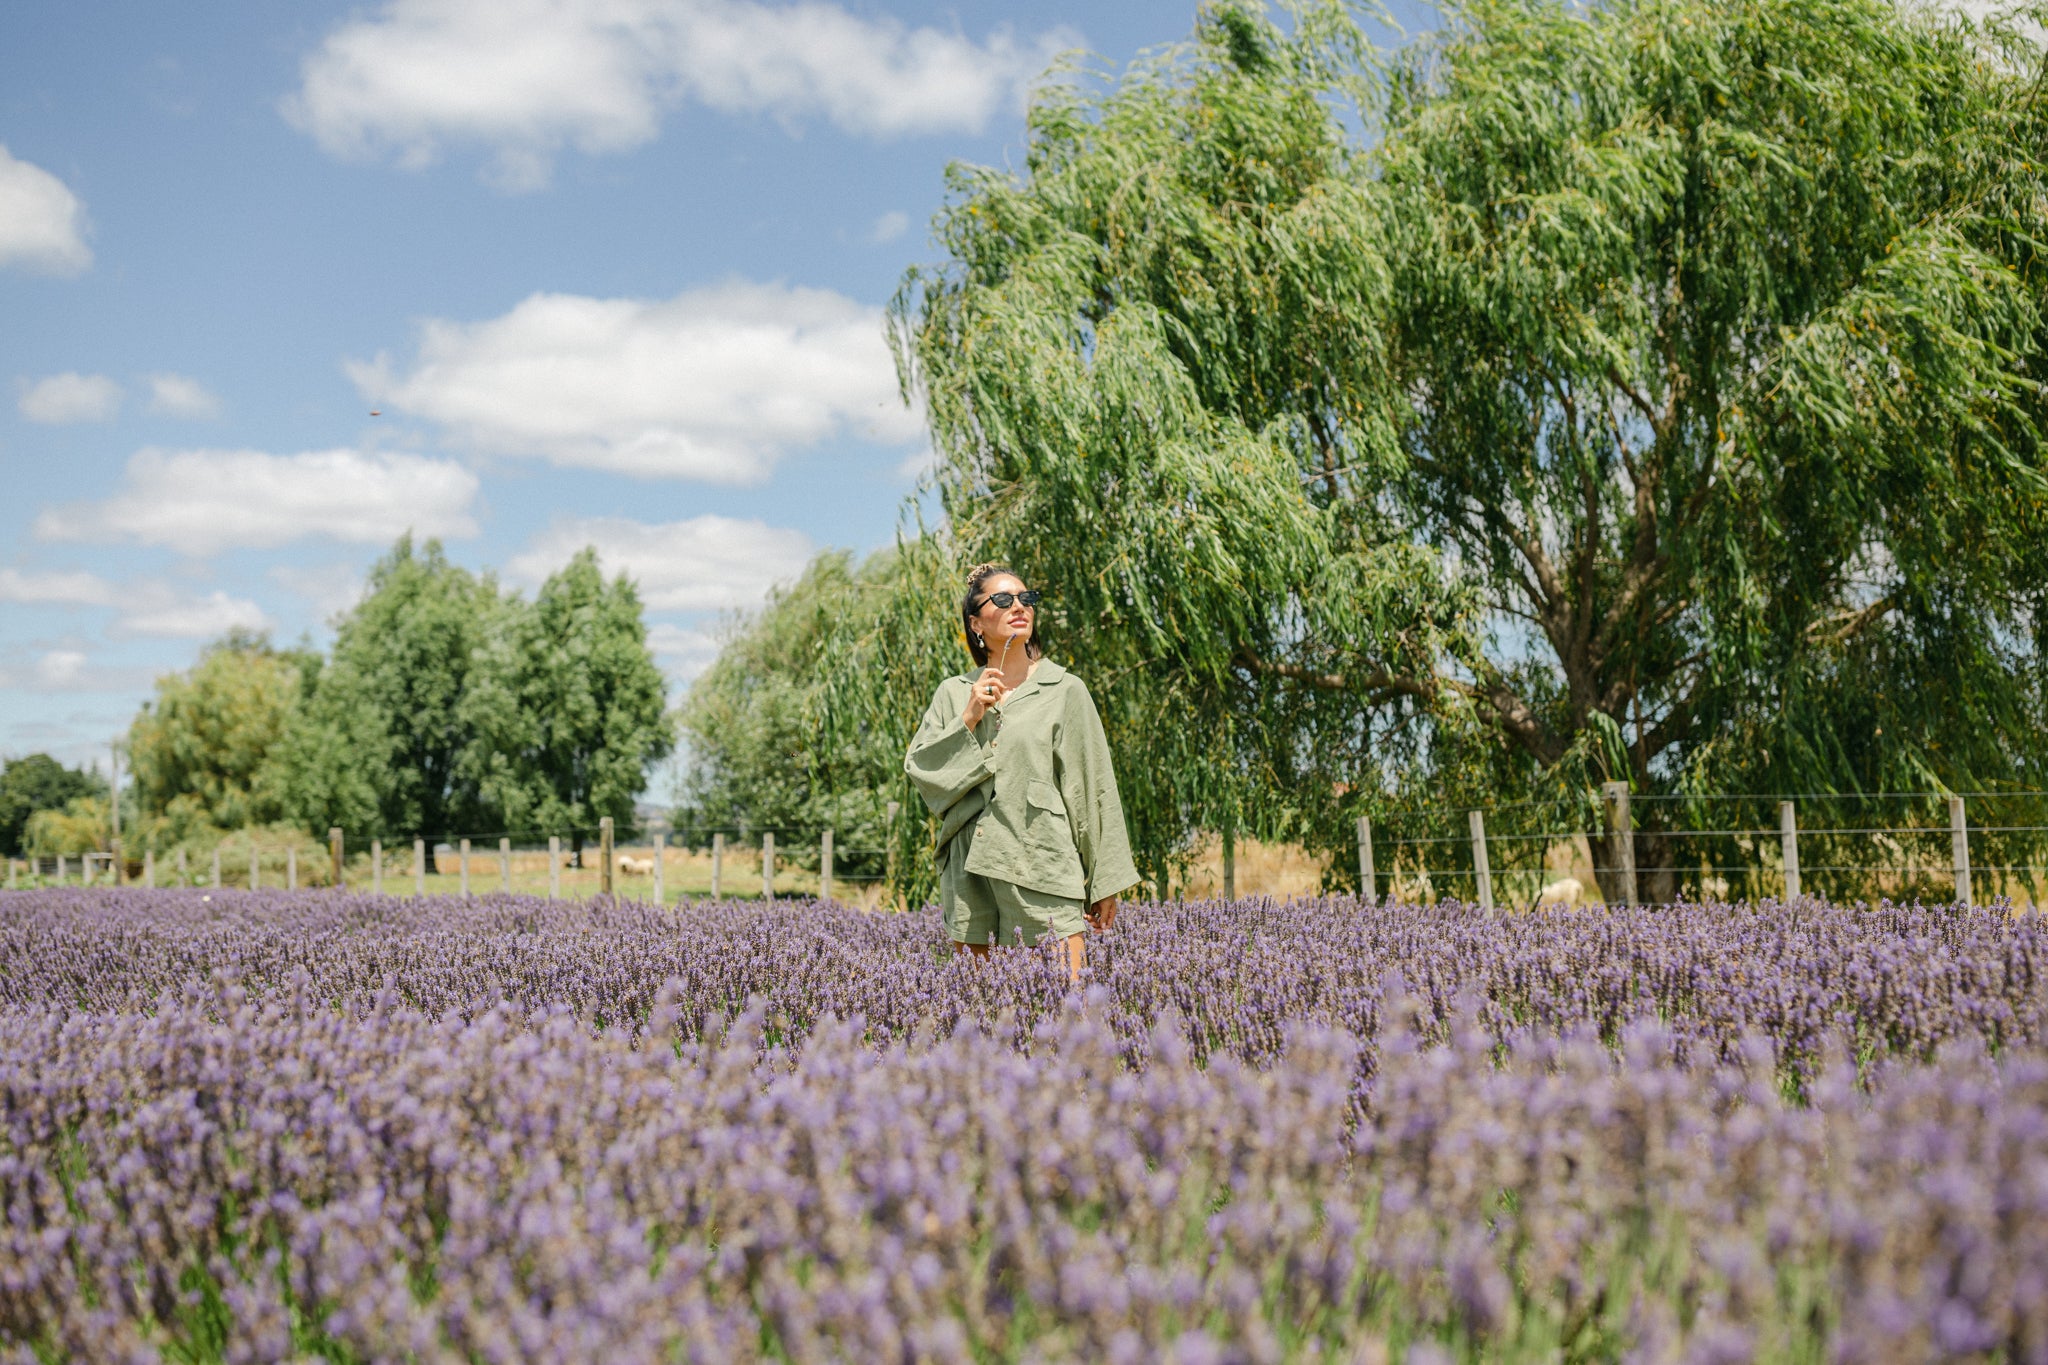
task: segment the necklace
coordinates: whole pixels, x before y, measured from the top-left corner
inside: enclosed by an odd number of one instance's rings
[[[1003,713],[999,705],[989,708],[994,715],[996,724],[995,731],[990,740],[989,749],[992,755],[996,750],[1002,729]],[[997,668],[1007,677],[1006,663],[1007,653],[1015,636],[1011,635],[1005,638],[1002,655]]]

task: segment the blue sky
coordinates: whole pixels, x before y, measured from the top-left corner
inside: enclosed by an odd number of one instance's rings
[[[584,542],[641,582],[660,659],[680,688],[709,659],[720,613],[751,606],[820,547],[886,544],[922,453],[919,423],[896,399],[879,313],[907,265],[934,257],[925,235],[948,161],[1015,162],[1025,90],[1055,51],[1080,46],[1116,64],[1189,32],[1193,0],[936,5],[904,0],[392,0],[371,4],[25,2],[0,13],[0,529],[0,751],[99,759],[162,672],[187,667],[204,641],[237,624],[325,643],[370,563],[404,530],[442,537],[453,558],[528,590]]]

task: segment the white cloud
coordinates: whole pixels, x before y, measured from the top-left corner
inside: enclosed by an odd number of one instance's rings
[[[150,411],[158,414],[191,419],[206,419],[218,416],[221,410],[220,400],[195,379],[172,373],[156,373],[147,377],[151,388]]]
[[[65,649],[53,649],[43,653],[36,662],[34,674],[35,681],[44,688],[53,689],[76,687],[85,680],[85,670],[89,658],[81,651]]]
[[[607,574],[625,573],[638,583],[643,605],[654,611],[698,611],[756,607],[771,587],[797,577],[816,550],[813,542],[801,531],[770,526],[761,521],[704,515],[674,523],[648,524],[621,518],[570,519],[555,523],[508,564],[508,577],[529,584],[537,584],[586,546],[595,546]]]
[[[0,657],[0,690],[58,693],[70,697],[88,693],[135,694],[149,688],[155,671],[146,667],[115,665],[98,662],[79,641],[69,641],[31,651],[10,646]],[[75,713],[67,719],[74,725],[83,722],[98,726],[104,719],[87,713]],[[16,723],[9,729],[18,740],[35,727]],[[68,730],[47,733],[46,739],[60,739]],[[118,720],[113,727],[115,732],[125,727],[125,720]]]
[[[62,424],[109,421],[118,414],[123,395],[120,385],[106,375],[66,372],[35,381],[20,380],[19,412],[30,420],[46,424]]]
[[[937,469],[939,463],[935,447],[927,443],[902,457],[894,472],[898,478],[914,484]]]
[[[146,592],[117,621],[114,628],[120,634],[181,639],[212,639],[232,629],[269,630],[274,623],[257,603],[216,590],[204,598],[186,599]]]
[[[15,604],[121,609],[113,628],[118,635],[210,639],[232,628],[269,629],[273,623],[257,604],[219,591],[197,598],[182,595],[159,580],[143,580],[120,585],[86,571],[28,571],[0,568],[0,602]]]
[[[899,238],[907,231],[909,224],[909,214],[899,210],[891,210],[879,216],[872,225],[869,235],[870,243],[883,244]]]
[[[73,275],[89,267],[93,255],[84,240],[85,215],[81,202],[60,179],[39,167],[15,158],[0,144],[0,267],[19,265],[57,275]]]
[[[469,324],[433,319],[423,324],[416,363],[401,375],[386,354],[348,369],[368,401],[437,421],[477,449],[647,477],[683,477],[730,484],[758,482],[784,453],[843,433],[893,444],[915,440],[923,424],[901,401],[879,310],[826,290],[732,282],[657,301],[537,294],[498,319]]]
[[[234,548],[271,548],[308,537],[367,544],[391,541],[408,530],[423,537],[466,537],[478,532],[470,510],[478,490],[477,476],[457,464],[409,455],[336,450],[281,456],[254,451],[168,450],[142,449],[129,460],[120,488],[107,500],[48,508],[37,517],[34,533],[44,540],[125,541],[165,546],[186,554],[203,555]]]
[[[507,188],[530,189],[546,182],[554,155],[566,146],[588,153],[618,152],[653,140],[666,110],[691,101],[728,114],[762,113],[791,123],[821,117],[851,133],[873,136],[983,128],[997,111],[1020,108],[1028,86],[1077,35],[1058,29],[1022,43],[1004,28],[983,44],[929,27],[911,29],[892,18],[865,19],[824,0],[772,5],[752,0],[388,0],[377,13],[342,23],[302,62],[300,88],[283,104],[286,117],[333,155],[360,160],[390,153],[409,168],[431,164],[448,144],[484,146],[495,153],[489,175]]]
[[[689,628],[666,622],[651,624],[648,633],[648,644],[672,678],[684,682],[690,681],[705,671],[717,657],[721,647],[718,637],[709,631]]]
[[[324,621],[352,608],[361,600],[366,584],[366,575],[359,566],[345,562],[306,567],[279,565],[269,570],[269,577],[287,590],[309,602],[318,618]]]
[[[119,594],[115,585],[93,573],[81,571],[22,571],[0,567],[0,602],[23,605],[107,606],[115,604]]]

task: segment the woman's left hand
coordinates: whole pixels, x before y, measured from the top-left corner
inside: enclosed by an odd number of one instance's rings
[[[1098,931],[1105,930],[1113,924],[1119,908],[1118,898],[1112,895],[1093,903],[1085,913],[1085,917],[1090,927]]]

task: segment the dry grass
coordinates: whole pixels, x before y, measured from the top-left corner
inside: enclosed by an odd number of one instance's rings
[[[500,891],[545,896],[549,889],[548,854],[544,851],[513,851],[505,867],[496,848],[473,848],[469,856],[469,889],[474,895]],[[663,900],[672,903],[712,895],[712,860],[708,851],[685,852],[672,847],[665,850],[662,864]],[[722,856],[718,894],[725,899],[759,899],[762,894],[761,859],[759,849],[727,848]],[[565,849],[558,881],[564,899],[588,899],[602,889],[595,846],[585,848],[586,867],[569,867],[570,855]],[[429,895],[459,894],[462,888],[462,860],[458,851],[447,851],[434,860],[424,881]],[[410,848],[384,852],[383,889],[386,894],[413,895],[416,888]],[[778,897],[816,896],[820,888],[818,872],[792,867],[778,858],[773,889]],[[870,908],[881,902],[882,888],[876,883],[851,881],[842,873],[834,875],[834,900]],[[653,900],[653,875],[614,872],[614,893],[626,899]],[[367,856],[352,860],[347,879],[354,888],[369,889],[374,880]],[[618,856],[652,860],[652,846],[617,847]]]
[[[1235,890],[1237,895],[1284,897],[1319,894],[1328,861],[1294,844],[1266,844],[1251,840],[1238,840],[1235,861]],[[1184,884],[1173,889],[1189,898],[1217,897],[1224,894],[1220,837],[1211,835],[1198,847]]]

